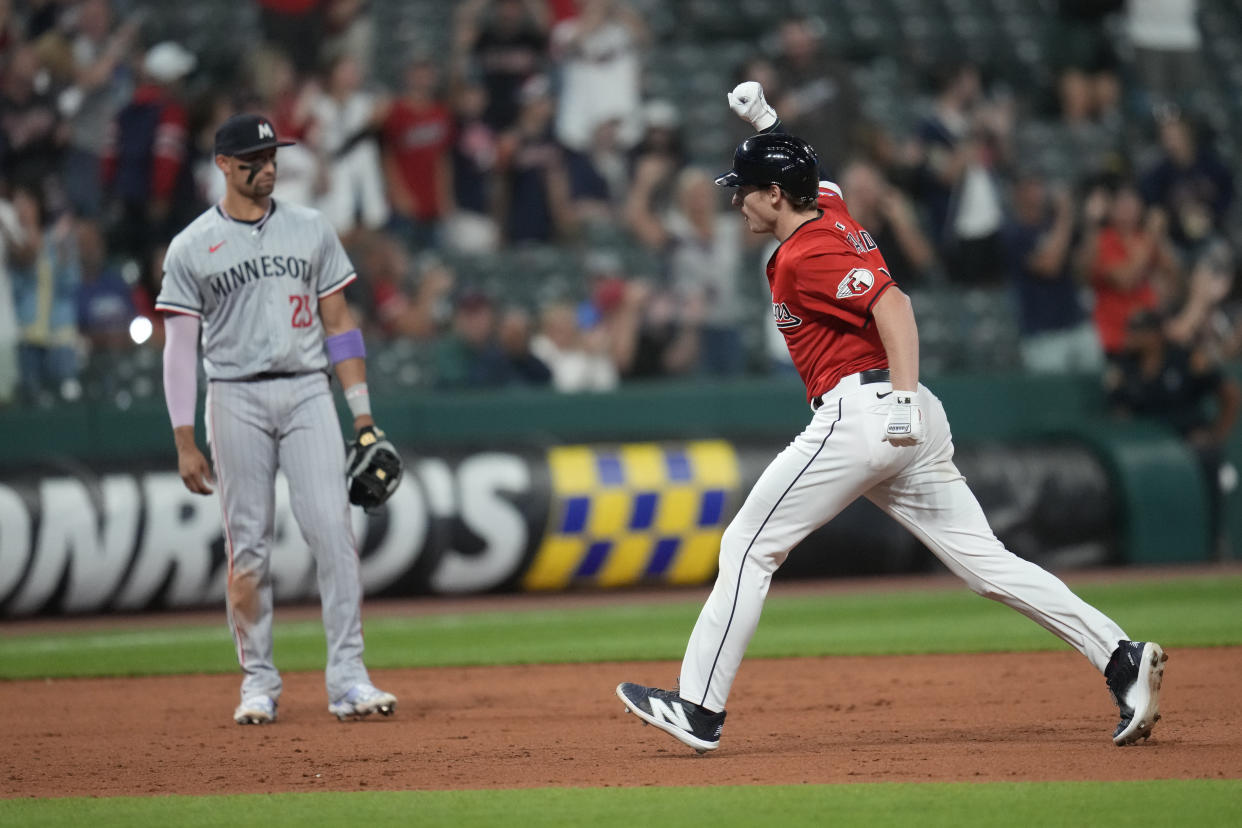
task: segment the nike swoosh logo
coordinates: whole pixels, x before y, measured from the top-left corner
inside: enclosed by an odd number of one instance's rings
[[[222,240],[221,242],[213,246],[209,246],[209,253],[213,253],[217,251],[221,246],[227,242]]]
[[[885,397],[886,397],[892,393],[891,389],[889,392],[882,393],[878,392],[876,392],[876,396],[881,399]]]

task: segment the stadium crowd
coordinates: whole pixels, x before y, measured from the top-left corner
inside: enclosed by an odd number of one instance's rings
[[[237,54],[237,70],[224,78],[176,39],[154,39],[146,26],[150,4],[112,0],[0,0],[0,404],[39,405],[82,396],[80,375],[92,362],[137,349],[158,351],[162,327],[153,307],[165,244],[178,230],[223,194],[211,151],[215,127],[238,108],[264,112],[296,146],[280,150],[276,197],[320,208],[338,230],[361,277],[347,292],[372,345],[418,356],[415,385],[442,389],[544,384],[566,392],[607,390],[627,381],[660,377],[725,376],[790,370],[768,315],[761,265],[770,251],[748,233],[712,180],[747,129],[739,122],[721,130],[715,157],[693,157],[681,107],[647,92],[653,54],[677,45],[656,41],[640,11],[624,0],[465,0],[455,5],[452,36],[390,58],[403,68],[390,84],[376,72],[376,54],[387,42],[366,0],[251,0],[259,29]],[[1194,0],[1049,2],[1057,11],[1048,53],[1052,87],[998,81],[985,65],[943,56],[929,64],[928,82],[902,129],[870,117],[853,55],[832,54],[815,15],[784,18],[718,86],[719,109],[734,82],[758,79],[789,130],[812,141],[855,215],[878,242],[897,281],[915,296],[979,291],[1005,296],[1021,367],[1033,372],[1099,372],[1120,411],[1183,415],[1210,397],[1236,412],[1238,394],[1219,367],[1242,354],[1234,246],[1235,175],[1193,105],[1201,38]],[[1017,138],[1039,122],[1107,151],[1070,171],[1045,168],[1019,151]],[[541,249],[572,253],[577,273],[541,284],[521,263]],[[1179,421],[1185,433],[1220,444],[1233,418]],[[1138,124],[1145,152],[1122,151],[1121,135]],[[1174,392],[1159,382],[1172,369],[1189,378]],[[471,262],[502,262],[484,279]]]

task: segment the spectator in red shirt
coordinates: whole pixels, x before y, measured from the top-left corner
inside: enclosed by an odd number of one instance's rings
[[[382,128],[384,167],[389,199],[394,209],[389,226],[407,242],[419,247],[438,246],[439,224],[451,208],[452,188],[451,150],[453,138],[453,119],[450,110],[438,97],[439,69],[428,56],[418,56],[406,68],[404,94],[394,101]]]
[[[1138,311],[1157,309],[1162,297],[1171,293],[1178,276],[1178,267],[1168,235],[1166,214],[1159,208],[1150,208],[1145,212],[1141,197],[1132,183],[1121,185],[1111,199],[1099,188],[1089,195],[1084,208],[1087,226],[1079,256],[1087,269],[1095,297],[1093,316],[1105,354],[1114,359],[1124,350],[1128,320]]]

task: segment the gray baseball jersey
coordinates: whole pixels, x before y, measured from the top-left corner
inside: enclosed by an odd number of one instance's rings
[[[173,239],[165,256],[163,284],[156,302],[157,310],[189,314],[202,318],[203,362],[208,379],[237,380],[267,373],[307,373],[329,367],[323,343],[324,333],[318,311],[318,299],[341,289],[355,278],[354,270],[334,230],[316,210],[272,200],[268,213],[253,224],[233,219],[217,205],[204,212]]]
[[[209,381],[205,414],[226,536],[228,559],[228,616],[243,674],[240,711],[256,695],[278,700],[283,685],[272,658],[272,590],[268,565],[273,543],[276,470],[286,473],[292,511],[316,561],[328,654],[326,681],[330,702],[344,698],[353,686],[370,684],[362,659],[361,582],[345,484],[345,460],[341,429],[329,382],[318,300],[345,287],[356,275],[333,229],[315,210],[273,201],[267,213],[253,224],[233,219],[217,205],[206,211],[172,240],[165,258],[163,284],[155,306],[159,310],[201,317],[203,361]]]

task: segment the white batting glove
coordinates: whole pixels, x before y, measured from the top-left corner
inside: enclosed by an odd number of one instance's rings
[[[753,81],[747,81],[737,85],[727,96],[731,110],[741,118],[749,122],[759,132],[769,128],[779,120],[775,111],[766,101],[761,83]]]
[[[890,442],[894,446],[912,446],[922,442],[924,435],[924,422],[921,407],[918,401],[917,392],[893,391],[885,427],[885,433],[883,440]]]

